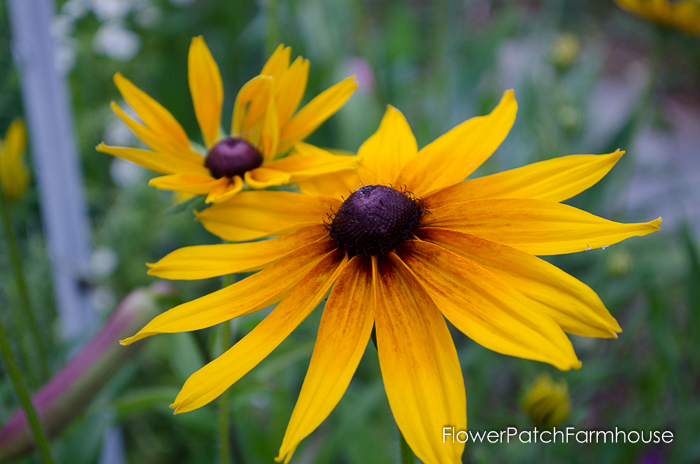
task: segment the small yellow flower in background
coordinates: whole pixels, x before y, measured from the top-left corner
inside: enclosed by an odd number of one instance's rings
[[[550,429],[561,426],[565,422],[569,415],[571,410],[571,404],[569,396],[567,382],[563,379],[556,383],[554,382],[549,374],[541,374],[530,385],[527,390],[523,403],[523,407],[535,427]]]
[[[329,155],[310,146],[296,155],[282,158],[296,143],[304,139],[343,105],[358,86],[350,77],[318,95],[296,113],[306,87],[310,62],[300,57],[290,64],[291,48],[280,45],[262,69],[261,74],[252,79],[241,88],[236,99],[230,136],[222,134],[220,125],[223,97],[223,85],[218,67],[201,36],[192,40],[188,61],[188,78],[196,115],[207,151],[204,157],[194,149],[184,130],[169,112],[119,73],[113,78],[121,94],[142,120],[143,125],[129,117],[113,101],[112,109],[151,150],[100,145],[96,149],[123,158],[165,175],[151,180],[150,185],[187,194],[206,195],[208,204],[226,201],[242,190],[245,181],[250,188],[257,189],[292,183],[317,175],[353,167],[357,160],[350,157]]]
[[[18,118],[13,121],[6,132],[4,141],[0,141],[0,187],[4,196],[10,201],[15,201],[19,200],[25,191],[29,183],[29,176],[28,171],[24,163],[24,157],[26,149],[26,133],[25,126],[22,120]]]
[[[207,405],[265,358],[308,316],[329,291],[310,364],[277,459],[288,461],[299,443],[325,420],[347,389],[375,326],[379,361],[391,410],[404,437],[419,459],[426,463],[460,463],[464,444],[441,441],[444,425],[466,429],[466,394],[460,364],[445,318],[474,341],[499,353],[550,363],[563,371],[581,366],[566,333],[611,339],[622,330],[591,288],[535,255],[555,255],[597,248],[658,230],[661,220],[634,224],[615,223],[560,203],[593,185],[609,171],[623,153],[569,156],[463,182],[498,148],[514,123],[517,106],[512,90],[507,92],[493,113],[464,122],[419,151],[413,133],[400,111],[389,106],[377,132],[360,147],[358,169],[319,177],[298,184],[307,194],[276,191],[246,191],[199,214],[206,228],[229,240],[248,240],[276,234],[282,237],[258,242],[187,247],[175,251],[151,266],[150,275],[171,279],[200,279],[240,272],[261,271],[219,291],[173,308],[157,317],[124,344],[156,334],[198,330],[279,303],[260,324],[226,352],[190,376],[172,405],[179,414]]]
[[[690,35],[700,35],[700,0],[680,0],[676,1],[664,0],[615,0],[618,6],[625,10],[644,18],[662,25],[674,28]]]
[[[572,66],[578,58],[581,46],[580,42],[574,34],[568,33],[561,33],[555,40],[550,51],[551,60],[559,69],[566,69]]]

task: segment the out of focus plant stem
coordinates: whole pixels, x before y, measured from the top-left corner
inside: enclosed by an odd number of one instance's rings
[[[137,344],[126,347],[120,346],[118,341],[134,333],[153,317],[159,299],[172,293],[171,287],[162,281],[146,289],[138,289],[131,292],[117,307],[101,328],[69,363],[60,370],[50,381],[37,391],[33,397],[36,413],[40,417],[48,435],[55,436],[71,423],[90,403],[100,390],[126,362],[133,358],[136,353],[144,344]],[[0,430],[0,462],[20,456],[30,451],[33,445],[27,425],[27,416],[33,431],[31,414],[26,415],[20,411],[16,411]]]
[[[40,453],[42,460],[45,464],[51,464],[53,462],[50,452],[50,446],[36,411],[34,407],[28,390],[18,364],[15,359],[11,349],[7,334],[1,322],[0,323],[0,351],[14,387],[25,415],[28,419],[30,429],[35,443]]]
[[[9,212],[4,194],[0,190],[0,214],[6,238],[8,252],[16,286],[22,304],[22,308],[13,305],[18,342],[21,357],[26,369],[30,384],[35,387],[42,381],[46,380],[49,376],[46,353],[32,308],[28,290],[22,268],[21,262]],[[36,356],[32,359],[27,348],[24,338],[24,321],[25,317],[28,323],[33,340],[33,346]],[[33,360],[39,365],[40,376],[37,377],[33,371],[35,364]]]

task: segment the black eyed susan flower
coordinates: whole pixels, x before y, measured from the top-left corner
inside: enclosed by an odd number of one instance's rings
[[[298,444],[328,416],[346,390],[375,326],[379,361],[390,406],[404,438],[424,463],[460,463],[464,444],[442,442],[442,427],[466,428],[466,397],[460,364],[445,318],[476,342],[499,353],[551,363],[562,370],[581,367],[566,333],[613,338],[621,329],[592,289],[535,255],[554,255],[601,247],[658,230],[659,220],[636,224],[618,224],[560,203],[594,184],[616,163],[622,152],[602,156],[580,155],[546,161],[499,174],[462,182],[497,149],[511,128],[518,106],[510,90],[491,114],[467,120],[418,152],[415,138],[401,112],[389,106],[377,132],[361,146],[359,170],[302,183],[303,189],[321,191],[328,195],[267,191],[240,193],[229,202],[211,206],[199,217],[210,230],[237,241],[273,234],[284,235],[271,241],[190,247],[177,250],[151,266],[150,274],[169,279],[197,279],[262,269],[258,273],[228,287],[165,312],[123,343],[129,343],[154,334],[197,330],[279,303],[262,322],[229,350],[191,376],[173,403],[176,413],[190,411],[209,403],[266,357],[301,323],[329,291],[308,372],[277,458],[288,461]]]
[[[205,195],[208,203],[223,202],[241,191],[245,183],[254,190],[291,183],[317,175],[348,168],[357,160],[302,148],[296,156],[280,158],[333,114],[345,103],[357,86],[352,78],[347,78],[318,95],[296,113],[307,84],[309,61],[299,57],[290,64],[291,48],[280,45],[257,76],[245,84],[237,95],[230,134],[224,135],[220,126],[223,97],[223,86],[218,67],[201,36],[192,40],[188,60],[188,78],[195,111],[206,149],[205,157],[195,149],[184,130],[169,112],[119,73],[113,79],[123,97],[140,117],[142,124],[129,117],[115,102],[111,108],[151,150],[100,145],[96,149],[123,158],[165,175],[151,180],[150,185],[184,194]]]
[[[4,141],[0,140],[0,187],[4,196],[10,201],[17,201],[23,194],[29,183],[29,175],[26,167],[24,163],[24,157],[26,149],[26,132],[24,124],[20,119],[15,119],[11,124],[6,132]]]
[[[550,429],[561,426],[569,416],[571,409],[571,402],[569,396],[567,382],[563,379],[555,383],[549,374],[540,374],[529,386],[523,400],[523,407],[534,426],[546,429]]]
[[[625,10],[650,21],[679,30],[690,35],[700,35],[700,0],[615,0],[618,6]]]

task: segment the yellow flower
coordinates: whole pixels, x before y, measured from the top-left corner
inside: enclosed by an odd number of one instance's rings
[[[550,429],[562,425],[569,415],[571,407],[566,381],[562,379],[560,382],[554,383],[549,374],[542,374],[536,378],[528,388],[528,390],[523,401],[523,407],[534,425],[541,428]]]
[[[303,96],[308,76],[309,62],[300,56],[290,64],[291,48],[280,45],[257,76],[245,84],[238,93],[234,107],[230,136],[224,135],[220,126],[223,97],[223,86],[218,67],[201,36],[192,40],[188,60],[188,78],[195,111],[207,151],[205,158],[193,148],[184,130],[169,112],[119,73],[113,79],[124,98],[139,116],[143,124],[137,123],[112,101],[112,109],[151,150],[108,146],[102,143],[96,149],[129,160],[166,175],[151,180],[150,185],[187,194],[206,195],[209,203],[223,202],[242,190],[245,182],[253,189],[292,183],[317,175],[348,168],[357,161],[350,158],[303,151],[292,157],[280,158],[333,114],[345,103],[357,86],[352,78],[347,78],[318,95],[295,114]]]
[[[662,0],[615,0],[618,6],[625,10],[656,23],[677,29],[687,34],[694,35],[700,35],[700,1],[696,0],[680,0],[676,1]]]
[[[660,220],[636,224],[615,223],[560,203],[594,184],[609,171],[622,154],[568,156],[461,183],[502,143],[514,122],[517,104],[510,90],[491,114],[466,121],[419,151],[410,128],[399,110],[389,107],[377,132],[360,147],[359,177],[352,171],[302,184],[305,190],[335,191],[333,196],[275,191],[244,192],[226,203],[214,205],[199,215],[207,228],[237,241],[273,234],[285,235],[268,241],[180,248],[151,266],[150,274],[169,279],[200,279],[240,272],[263,270],[233,285],[162,313],[124,344],[155,334],[197,330],[279,303],[261,323],[225,353],[192,375],[173,403],[176,413],[190,411],[209,403],[261,361],[294,330],[329,292],[309,368],[277,459],[288,461],[297,445],[325,419],[343,395],[376,326],[378,355],[389,403],[400,430],[417,456],[425,463],[458,463],[465,445],[442,441],[442,427],[466,428],[466,395],[457,353],[444,318],[476,342],[499,353],[547,362],[563,370],[581,367],[566,333],[612,338],[622,329],[589,287],[535,255],[553,255],[597,248],[657,230]]]
[[[0,142],[0,185],[3,195],[10,201],[17,201],[23,194],[29,183],[29,175],[26,167],[23,161],[26,148],[26,132],[24,123],[18,118],[12,122],[5,135],[5,140]]]

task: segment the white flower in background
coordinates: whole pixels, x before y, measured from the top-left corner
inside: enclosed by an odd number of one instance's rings
[[[110,276],[116,268],[118,263],[118,257],[115,251],[109,247],[103,246],[95,249],[92,253],[90,259],[90,267],[92,275],[97,278],[104,278]]]
[[[66,15],[74,19],[78,19],[84,17],[88,13],[90,0],[68,0],[61,6],[61,12]]]
[[[93,38],[93,49],[98,53],[109,57],[118,61],[127,61],[133,58],[139,52],[141,45],[141,40],[139,36],[132,31],[125,29],[121,23],[117,22],[108,22],[101,26]]]
[[[128,187],[140,182],[147,173],[146,169],[135,163],[119,158],[113,158],[110,167],[110,175],[113,182],[121,187]]]
[[[136,11],[135,20],[139,26],[145,29],[151,28],[157,25],[160,21],[162,17],[162,11],[157,7],[152,5],[148,5]]]
[[[104,21],[119,19],[123,19],[129,12],[133,6],[133,2],[129,0],[92,0],[92,9],[99,20]]]
[[[105,286],[100,286],[90,291],[89,300],[91,305],[98,313],[106,313],[112,310],[116,304],[116,297],[113,291],[109,288]]]

